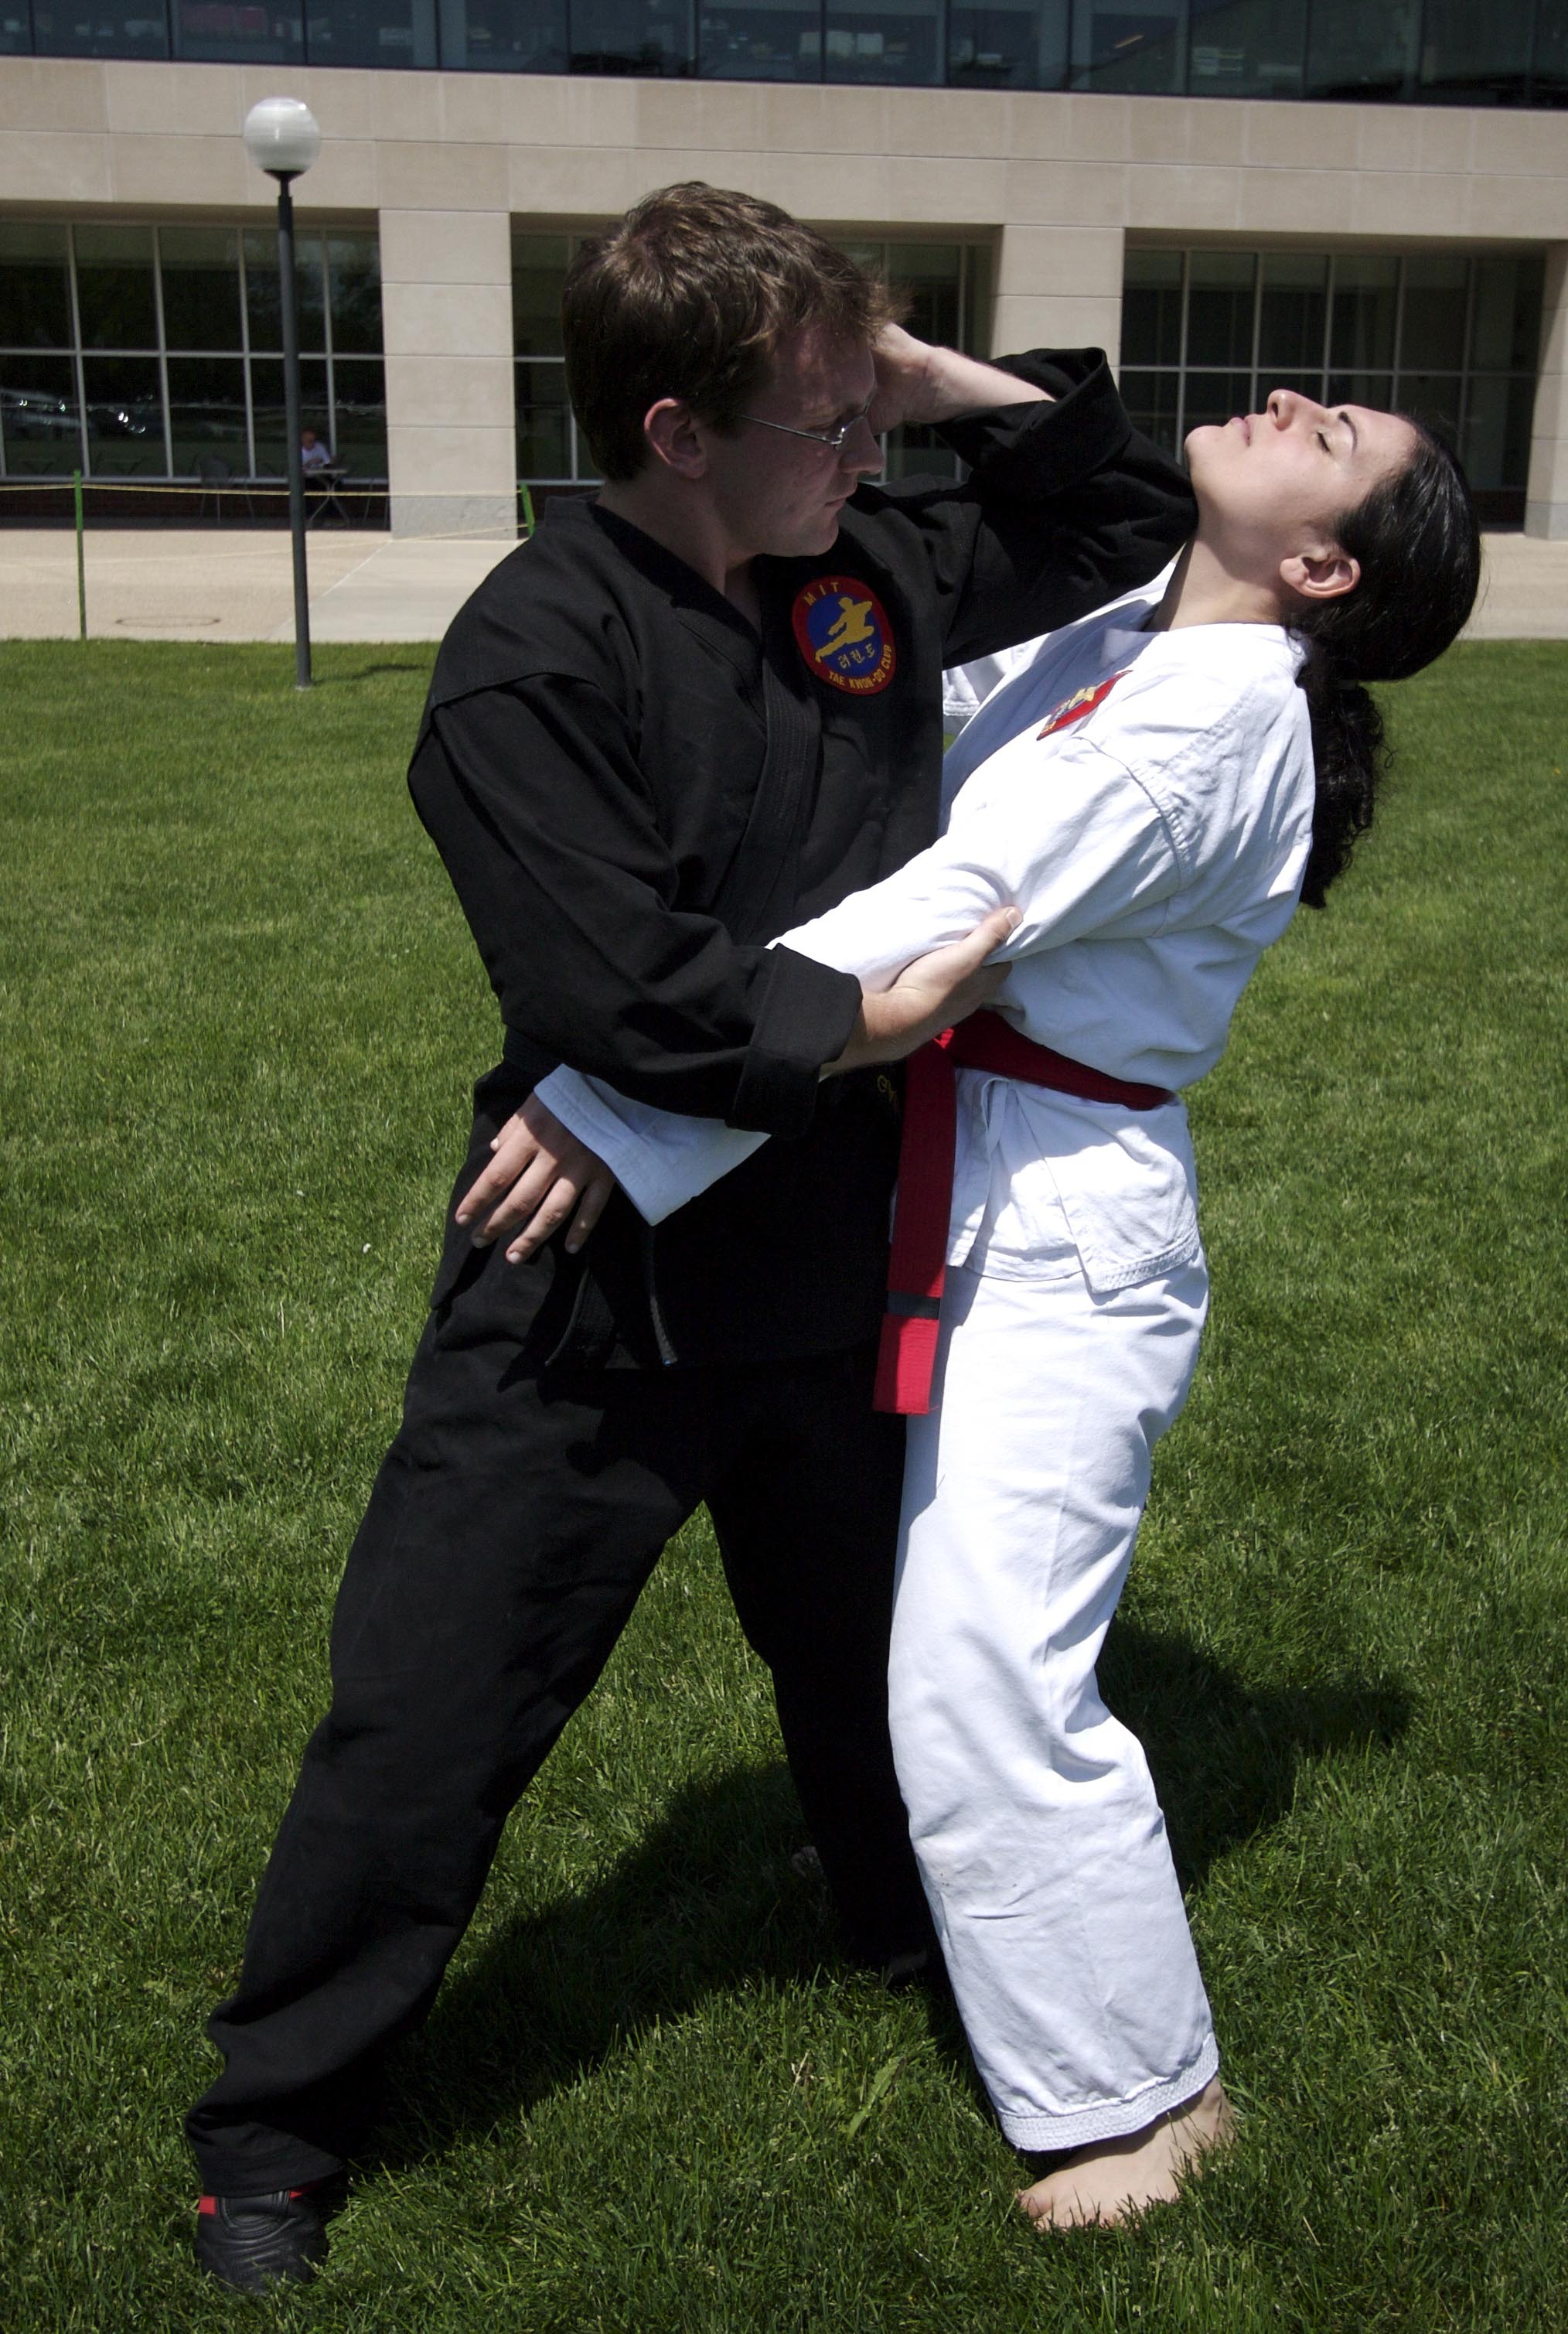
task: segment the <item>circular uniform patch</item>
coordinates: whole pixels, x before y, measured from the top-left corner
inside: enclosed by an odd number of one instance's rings
[[[896,652],[890,624],[881,603],[870,587],[852,576],[832,574],[815,578],[797,593],[793,609],[793,629],[803,661],[816,678],[842,691],[858,695],[878,693],[888,686],[896,671]]]

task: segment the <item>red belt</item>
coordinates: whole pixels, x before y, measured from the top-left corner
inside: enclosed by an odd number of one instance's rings
[[[898,1188],[890,1268],[887,1313],[882,1325],[873,1403],[879,1411],[923,1415],[929,1410],[951,1212],[956,1138],[957,1068],[976,1068],[1096,1102],[1116,1104],[1136,1111],[1154,1110],[1176,1099],[1168,1090],[1113,1078],[1026,1038],[996,1013],[982,1010],[919,1049],[908,1062]]]

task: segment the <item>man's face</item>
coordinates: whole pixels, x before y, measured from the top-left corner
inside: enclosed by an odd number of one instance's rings
[[[863,416],[877,384],[871,350],[831,340],[810,326],[780,346],[769,377],[748,401],[748,415],[729,436],[707,429],[707,484],[736,564],[756,555],[815,557],[830,552],[838,533],[840,511],[861,477],[881,471],[881,448]],[[854,422],[839,451],[792,431],[830,433],[847,422]]]

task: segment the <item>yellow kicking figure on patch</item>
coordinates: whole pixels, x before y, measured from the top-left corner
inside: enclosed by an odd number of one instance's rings
[[[840,595],[838,602],[841,612],[822,643],[816,651],[816,660],[821,661],[836,652],[875,637],[875,629],[870,619],[871,599],[856,600],[849,595]]]

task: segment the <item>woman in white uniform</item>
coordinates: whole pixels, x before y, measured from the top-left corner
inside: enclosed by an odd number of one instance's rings
[[[1478,575],[1478,533],[1453,459],[1405,418],[1278,393],[1260,414],[1192,433],[1187,443],[1200,526],[1168,578],[1006,658],[948,759],[945,834],[903,870],[780,942],[884,989],[915,959],[1014,909],[997,1008],[911,1064],[882,1395],[911,1413],[890,1684],[894,1749],[926,1888],[972,2050],[1007,2137],[1053,2163],[1019,2200],[1041,2224],[1119,2218],[1166,2197],[1229,2127],[1212,2022],[1143,1751],[1099,1699],[1094,1664],[1128,1571],[1156,1442],[1187,1397],[1208,1297],[1182,1090],[1217,1061],[1246,978],[1303,897],[1316,906],[1371,815],[1381,732],[1362,680],[1404,677],[1442,652],[1469,613]],[[656,1222],[764,1139],[656,1112],[562,1070],[538,1094]],[[559,1174],[547,1160],[520,1181],[487,1229],[584,1237],[608,1181]],[[976,699],[973,675],[953,680],[955,713]],[[485,1196],[498,1198],[518,1172],[515,1150]]]

